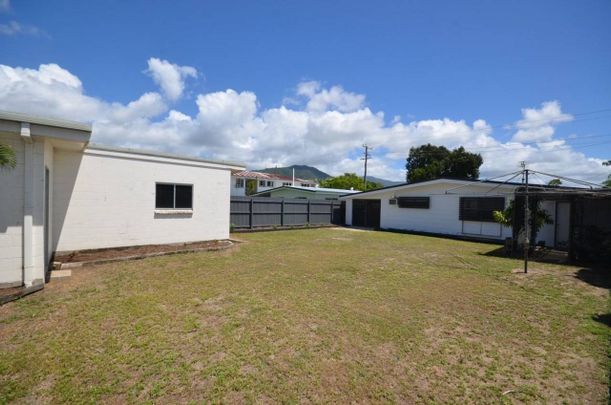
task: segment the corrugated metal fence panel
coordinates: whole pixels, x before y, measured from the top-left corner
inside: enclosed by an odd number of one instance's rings
[[[250,198],[242,197],[233,197],[232,195],[230,202],[230,224],[237,228],[250,227]]]
[[[316,225],[335,224],[344,224],[344,202],[331,201],[258,197],[231,197],[230,217],[232,226],[236,228],[248,228],[282,226],[304,226],[308,224]]]

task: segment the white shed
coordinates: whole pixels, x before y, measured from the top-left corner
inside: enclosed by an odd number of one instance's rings
[[[52,252],[142,245],[189,242],[223,239],[229,238],[229,209],[231,170],[243,170],[244,165],[146,151],[89,145],[91,127],[86,124],[27,116],[20,114],[0,112],[0,143],[10,144],[18,156],[15,169],[0,169],[0,287],[31,286],[43,285]]]

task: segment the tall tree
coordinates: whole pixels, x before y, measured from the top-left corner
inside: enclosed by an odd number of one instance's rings
[[[428,144],[411,148],[406,162],[406,166],[407,173],[406,178],[407,182],[414,182],[427,180],[431,180],[443,177],[466,179],[477,179],[479,176],[479,167],[483,164],[483,160],[480,154],[471,153],[465,150],[462,146],[451,151],[445,147]]]
[[[352,188],[355,190],[364,191],[376,189],[384,187],[382,186],[384,185],[369,181],[368,180],[366,190],[363,179],[354,173],[344,173],[344,175],[329,178],[321,181],[320,183],[320,187],[343,189],[348,190]]]
[[[548,186],[558,187],[558,186],[562,185],[562,181],[556,177],[548,182]]]
[[[609,174],[607,179],[602,183],[604,187],[609,188],[611,188],[611,174]],[[611,160],[607,160],[606,162],[603,162],[603,165],[606,166],[611,166]]]
[[[13,149],[8,145],[0,143],[0,167],[5,167],[14,168],[16,165],[16,156]]]

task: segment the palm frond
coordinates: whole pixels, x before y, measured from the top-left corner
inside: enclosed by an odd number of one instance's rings
[[[0,167],[5,167],[14,168],[16,165],[16,156],[14,150],[8,145],[0,143]]]

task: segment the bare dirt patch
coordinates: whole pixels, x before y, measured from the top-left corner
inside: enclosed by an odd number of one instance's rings
[[[203,250],[212,250],[226,248],[232,246],[234,242],[227,240],[215,240],[209,241],[175,244],[150,245],[90,250],[84,250],[60,254],[55,256],[54,260],[63,263],[88,262],[92,262],[111,259],[117,259],[126,257],[145,256],[160,253],[164,253]]]

